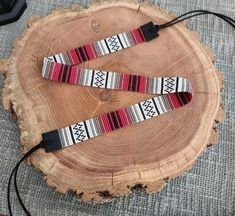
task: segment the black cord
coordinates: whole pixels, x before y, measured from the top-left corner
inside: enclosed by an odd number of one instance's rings
[[[8,208],[10,215],[11,216],[13,216],[11,206],[10,196],[11,182],[11,181],[14,174],[14,184],[17,196],[18,199],[25,213],[29,216],[31,216],[31,215],[23,203],[22,199],[21,198],[18,190],[17,181],[17,176],[18,170],[22,162],[26,159],[32,154],[36,151],[41,148],[44,148],[43,142],[40,142],[39,144],[35,146],[26,153],[22,158],[16,165],[12,171],[8,182],[7,197],[8,204]]]
[[[157,25],[157,27],[159,30],[162,29],[172,26],[187,19],[201,15],[209,14],[214,15],[222,19],[228,23],[235,29],[235,20],[225,15],[219,13],[215,13],[210,11],[204,10],[193,10],[195,11],[191,11],[179,16],[172,20],[166,23],[159,25]],[[193,14],[189,16],[186,16],[190,14]],[[183,19],[180,19],[181,18]]]
[[[217,13],[212,12],[205,10],[194,10],[196,11],[191,11],[184,14],[174,19],[169,22],[166,23],[159,26],[159,29],[168,27],[180,22],[181,22],[192,17],[193,17],[206,14],[211,14],[219,17],[230,24],[234,27],[235,27],[235,21],[231,18],[225,15]],[[179,19],[187,15],[190,15],[188,14],[193,14],[194,15],[191,15],[182,19]],[[192,13],[197,13],[195,14]]]
[[[19,193],[17,182],[17,176],[19,168],[22,162],[26,159],[32,154],[36,151],[41,148],[46,148],[44,147],[48,144],[41,142],[39,144],[35,146],[26,153],[23,157],[16,165],[12,171],[8,181],[7,196],[8,208],[10,215],[11,216],[13,216],[11,206],[10,195],[11,185],[11,181],[14,174],[14,184],[16,192],[17,197],[20,204],[27,216],[31,216],[30,212],[28,211],[23,202]],[[160,30],[174,25],[187,19],[197,16],[201,15],[210,14],[214,15],[222,19],[228,23],[235,29],[235,20],[225,15],[205,10],[195,10],[186,13],[166,23],[160,25],[156,25],[157,30]]]

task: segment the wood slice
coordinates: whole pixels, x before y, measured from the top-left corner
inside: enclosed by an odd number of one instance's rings
[[[30,162],[44,173],[49,185],[62,193],[72,189],[85,201],[105,202],[115,196],[126,195],[138,186],[144,187],[148,193],[160,190],[165,184],[165,180],[177,176],[189,168],[196,159],[208,145],[217,141],[218,133],[214,123],[223,120],[223,111],[221,105],[220,94],[222,75],[214,69],[212,51],[200,44],[197,33],[188,30],[185,23],[161,31],[159,39],[85,63],[80,67],[99,69],[150,76],[184,76],[192,82],[194,98],[191,103],[179,109],[144,122],[97,137],[77,145],[52,153],[47,153],[43,150],[39,150],[30,158]],[[18,120],[21,133],[22,154],[26,152],[40,141],[42,133],[66,126],[116,109],[121,108],[152,97],[154,95],[98,89],[64,84],[43,79],[41,73],[43,57],[66,51],[72,48],[138,27],[152,20],[157,23],[162,23],[171,20],[174,16],[157,7],[127,3],[118,2],[108,4],[96,5],[88,9],[79,12],[78,8],[56,11],[44,18],[34,17],[29,20],[29,27],[20,39],[15,41],[11,57],[0,62],[1,71],[6,71],[6,78],[3,93],[3,102],[6,110],[13,110]]]

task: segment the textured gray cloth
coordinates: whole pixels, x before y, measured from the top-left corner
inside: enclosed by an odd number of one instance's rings
[[[235,34],[231,27],[217,18],[210,16],[201,16],[189,20],[189,26],[200,33],[202,42],[210,45],[213,49],[216,56],[216,66],[225,76],[223,98],[225,105],[227,117],[224,123],[219,126],[221,132],[219,144],[214,146],[209,149],[197,160],[192,169],[174,180],[170,180],[167,185],[161,192],[148,195],[141,191],[137,191],[131,195],[114,199],[111,203],[102,204],[85,204],[80,201],[71,193],[64,195],[56,192],[47,186],[42,175],[34,168],[23,164],[19,176],[19,184],[20,192],[26,205],[30,210],[33,215],[53,216],[66,215],[162,215],[217,215],[222,216],[235,215],[235,110],[235,42],[234,38]],[[0,106],[0,168],[1,172],[0,181],[0,214],[8,214],[6,196],[6,188],[9,175],[12,168],[20,158],[19,145],[19,132],[16,124],[9,113],[4,112],[2,106]],[[26,20],[33,15],[47,15],[54,7],[61,6],[67,7],[72,4],[79,3],[85,7],[89,6],[90,2],[86,1],[64,0],[28,0],[28,8],[19,21],[15,23],[0,27],[0,58],[7,58],[10,54],[13,41],[26,27]],[[180,15],[185,12],[196,9],[207,9],[220,12],[235,18],[235,1],[233,0],[160,0],[152,2],[152,4],[157,4]],[[24,215],[14,195],[12,198],[13,207],[15,215]],[[3,77],[0,77],[0,84],[1,88],[3,83]]]

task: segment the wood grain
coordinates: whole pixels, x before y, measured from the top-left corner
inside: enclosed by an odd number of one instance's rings
[[[160,32],[160,37],[153,41],[82,64],[81,67],[99,69],[151,76],[184,76],[192,82],[194,98],[191,103],[182,108],[152,119],[87,141],[64,150],[46,154],[44,150],[40,150],[30,157],[30,162],[44,173],[49,185],[62,193],[72,189],[85,201],[105,202],[113,197],[128,194],[136,187],[144,187],[148,193],[160,190],[165,184],[166,180],[177,176],[189,168],[205,148],[212,143],[216,142],[218,132],[215,128],[215,122],[222,121],[224,113],[221,106],[220,91],[222,85],[220,73],[214,69],[212,52],[199,43],[198,34],[188,30],[186,24],[182,23]],[[123,92],[62,84],[41,78],[42,58],[74,47],[78,47],[88,42],[95,41],[117,33],[124,32],[139,26],[151,20],[157,23],[163,23],[172,19],[174,15],[168,13],[161,8],[129,3],[117,2],[107,4],[95,5],[89,9],[79,11],[78,6],[72,9],[58,10],[46,17],[34,17],[29,20],[29,27],[20,38],[15,41],[11,57],[7,60],[0,62],[0,66],[7,71],[3,94],[3,103],[6,110],[13,109],[17,118],[21,133],[22,154],[41,141],[41,133],[69,125],[121,107],[127,106],[151,97],[151,95],[129,92]]]

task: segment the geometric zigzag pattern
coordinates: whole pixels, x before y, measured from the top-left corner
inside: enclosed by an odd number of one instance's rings
[[[52,56],[48,56],[47,59],[57,63],[60,63],[70,65],[74,65],[79,64],[86,61],[100,57],[123,49],[128,48],[133,46],[144,42],[145,40],[144,36],[140,28],[136,29],[134,29],[129,32],[121,33],[98,41],[93,43],[89,43],[80,47],[72,49],[64,53],[60,53]]]
[[[182,77],[148,77],[140,75],[125,74],[109,71],[95,70],[83,68],[79,68],[74,65],[108,54],[142,43],[146,41],[140,28],[125,33],[121,33],[102,40],[73,49],[65,53],[58,54],[44,58],[42,72],[43,77],[51,80],[63,82],[70,84],[117,90],[132,91],[142,93],[156,94],[161,95],[132,105],[128,107],[122,108],[66,127],[58,130],[62,148],[76,144],[97,136],[146,120],[178,108],[183,106],[190,102],[192,98],[192,89],[190,81]]]

